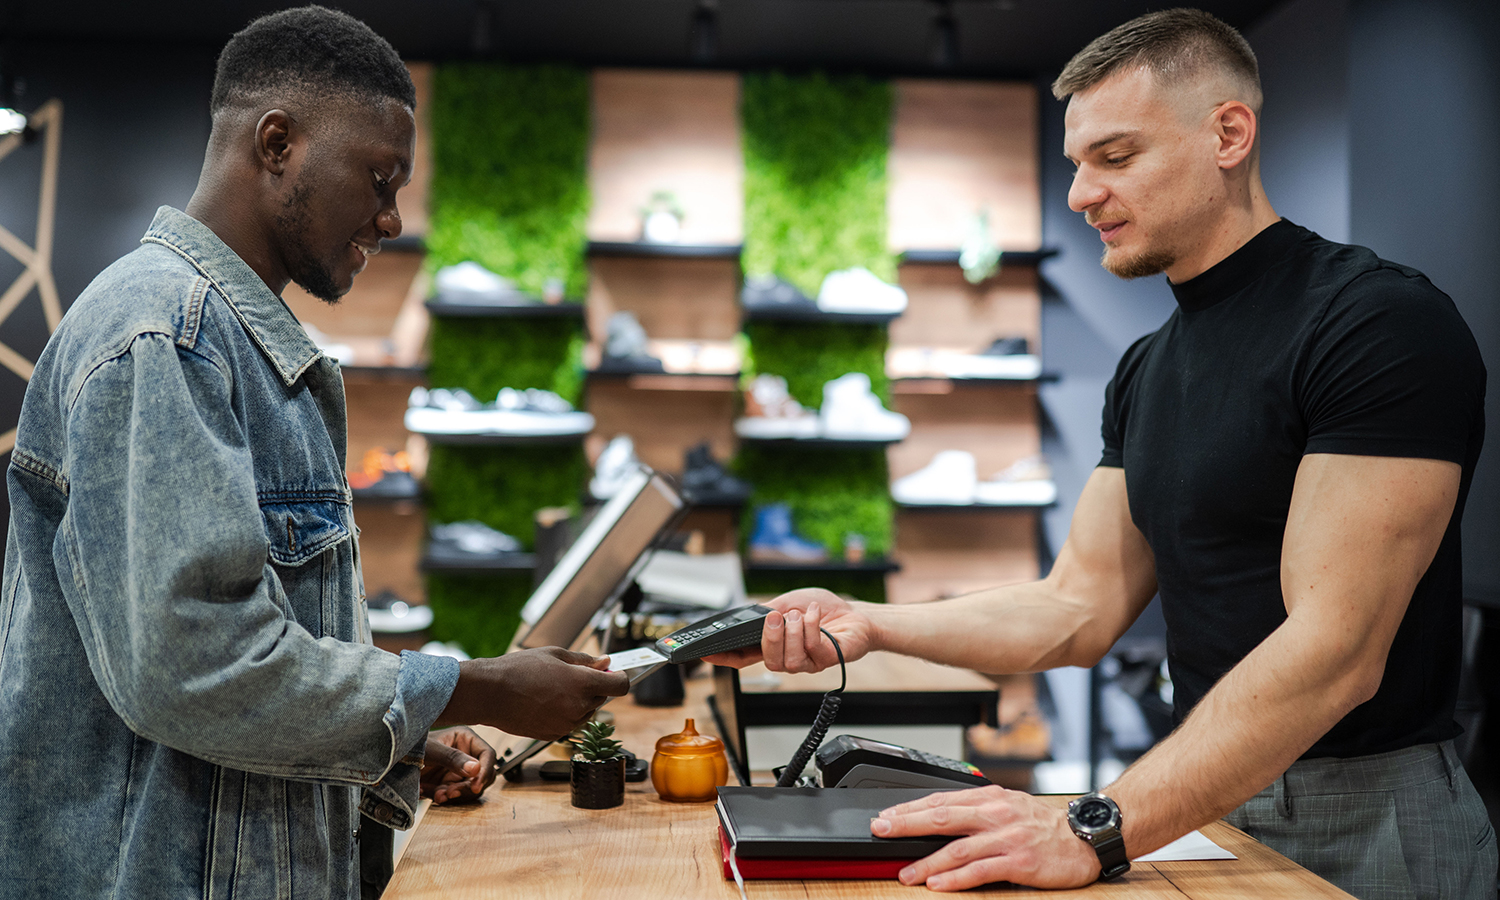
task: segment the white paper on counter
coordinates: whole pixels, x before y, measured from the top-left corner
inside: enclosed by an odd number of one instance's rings
[[[1224,860],[1237,859],[1235,855],[1216,844],[1199,831],[1195,830],[1157,850],[1136,858],[1134,862],[1154,862],[1200,860]]]

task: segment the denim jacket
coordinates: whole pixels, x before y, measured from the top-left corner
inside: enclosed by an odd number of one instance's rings
[[[346,412],[341,375],[259,277],[206,227],[180,211],[161,208],[139,248],[104,271],[74,303],[39,360],[25,397],[7,481],[12,508],[0,600],[0,898],[357,898],[359,813],[400,828],[411,822],[426,731],[447,703],[458,676],[454,660],[419,654],[392,655],[370,646],[351,499],[344,473]]]

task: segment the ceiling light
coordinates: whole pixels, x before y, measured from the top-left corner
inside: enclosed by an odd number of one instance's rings
[[[717,18],[718,0],[698,0],[691,21],[689,39],[689,54],[692,61],[699,63],[710,63],[716,58],[718,49],[718,25]]]
[[[956,21],[954,16],[952,0],[932,0],[934,9],[929,58],[932,65],[939,70],[951,70],[957,66],[959,58],[959,47]]]

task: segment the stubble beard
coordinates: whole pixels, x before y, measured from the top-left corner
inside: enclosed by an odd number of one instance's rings
[[[1149,249],[1133,255],[1123,256],[1106,249],[1101,259],[1101,265],[1107,271],[1116,276],[1126,280],[1154,276],[1165,271],[1176,262],[1176,256],[1166,251]]]
[[[316,259],[310,251],[310,203],[312,189],[305,177],[299,176],[299,180],[292,188],[275,220],[291,253],[296,255],[289,260],[289,278],[310,294],[330,305],[337,305],[344,292],[334,278],[331,265],[327,261]]]

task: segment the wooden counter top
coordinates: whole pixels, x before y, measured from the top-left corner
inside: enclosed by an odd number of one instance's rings
[[[506,898],[533,900],[675,900],[681,898],[739,899],[735,883],[723,879],[713,802],[682,804],[660,801],[648,781],[628,785],[624,806],[609,810],[573,809],[567,783],[540,782],[535,770],[542,759],[557,758],[545,752],[525,765],[526,780],[517,784],[497,781],[478,805],[429,808],[423,815],[400,861],[384,900],[486,900]],[[1237,855],[1237,860],[1138,864],[1121,880],[1074,891],[1036,891],[1004,884],[965,894],[1045,895],[1057,899],[1114,897],[1216,900],[1220,898],[1349,898],[1347,894],[1221,821],[1202,830],[1206,836]],[[649,759],[657,737],[679,731],[685,718],[692,715],[700,732],[712,732],[713,724],[705,703],[711,679],[703,671],[689,681],[686,706],[655,710],[638,706],[627,697],[606,707],[616,715],[618,735],[632,751]],[[745,884],[751,900],[778,898],[907,898],[931,896],[893,881],[753,881]],[[488,739],[500,733],[480,728]]]

